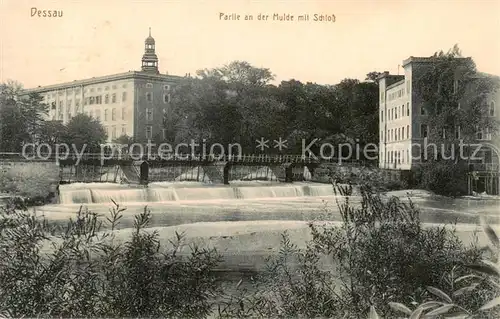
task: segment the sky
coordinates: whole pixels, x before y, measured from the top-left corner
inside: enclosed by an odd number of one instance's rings
[[[0,0],[0,81],[16,80],[28,88],[136,70],[140,70],[145,38],[150,26],[155,39],[160,72],[175,75],[193,74],[199,69],[220,67],[235,60],[247,61],[254,66],[269,68],[276,77],[276,82],[292,79],[323,84],[335,84],[346,78],[364,79],[367,73],[373,71],[388,71],[397,75],[399,63],[410,56],[429,56],[440,49],[447,50],[457,43],[465,56],[472,56],[480,71],[500,75],[500,0],[391,0],[350,0],[268,1],[222,0],[203,1],[191,0],[174,1],[158,0]],[[37,10],[63,10],[63,16],[55,18],[32,16],[33,7]],[[313,14],[335,16],[335,22],[313,21]],[[294,16],[294,21],[273,21],[273,14]],[[221,20],[221,14],[240,14],[240,20]],[[296,21],[298,15],[310,14],[310,21]],[[258,20],[258,14],[269,15],[268,21]],[[253,21],[245,20],[245,15],[253,15]]]

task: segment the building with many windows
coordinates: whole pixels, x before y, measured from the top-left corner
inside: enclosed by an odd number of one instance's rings
[[[155,52],[155,41],[150,32],[145,41],[145,50],[142,60],[141,71],[133,71],[58,84],[34,88],[26,90],[22,93],[28,94],[36,92],[40,94],[49,106],[48,120],[57,120],[66,123],[77,114],[83,113],[97,119],[101,122],[108,134],[109,143],[123,134],[132,137],[137,141],[145,141],[158,137],[162,138],[163,131],[163,115],[170,102],[173,87],[182,77],[163,74],[160,74],[158,67],[158,58]]]
[[[421,165],[426,159],[422,156],[426,145],[431,144],[429,131],[434,128],[429,126],[429,116],[423,106],[422,99],[417,88],[419,78],[430,67],[434,60],[431,58],[411,57],[403,61],[404,75],[392,75],[387,72],[382,73],[379,77],[379,131],[380,135],[379,150],[379,167],[385,169],[392,170],[411,171]],[[476,143],[484,145],[476,156],[482,159],[474,169],[496,173],[491,190],[498,194],[499,182],[498,178],[500,153],[500,138],[492,134],[486,129],[478,128],[476,136]],[[500,102],[500,91],[489,93],[485,100],[484,107],[488,109],[486,114],[500,120],[500,113],[498,109]],[[468,107],[468,98],[475,94],[474,88],[467,88],[462,100],[458,103],[457,108]],[[460,126],[456,125],[448,131],[443,131],[443,134],[454,134],[455,139],[460,140],[461,136]],[[500,81],[498,77],[478,72],[477,77],[488,77],[495,81]],[[458,75],[454,82],[455,84],[459,80]]]

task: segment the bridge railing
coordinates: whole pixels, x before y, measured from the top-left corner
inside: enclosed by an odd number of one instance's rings
[[[290,154],[275,155],[261,154],[228,155],[200,154],[162,154],[161,156],[157,154],[121,153],[123,154],[90,153],[76,154],[78,153],[62,154],[58,155],[54,153],[23,154],[19,153],[5,153],[0,153],[0,160],[46,161],[71,160],[101,160],[105,161],[110,160],[122,160],[141,161],[145,160],[158,161],[198,161],[217,162],[274,163],[317,163],[321,162],[340,163],[360,163],[360,160],[353,160],[333,158],[317,158],[310,155],[306,156],[302,155]]]

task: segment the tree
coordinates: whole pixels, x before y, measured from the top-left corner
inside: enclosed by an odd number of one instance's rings
[[[40,95],[36,94],[23,95],[21,83],[13,81],[9,81],[0,85],[0,151],[20,152],[23,144],[35,141],[40,132],[40,129],[43,123],[43,117],[48,111],[48,106],[42,102]]]
[[[51,145],[51,146],[63,142],[65,137],[67,134],[67,127],[60,121],[46,121],[41,124],[40,131],[37,142],[41,143],[45,143]]]
[[[381,72],[373,71],[367,74],[365,79],[366,81],[370,81],[378,84],[378,77],[382,74]]]
[[[74,147],[80,152],[83,150],[87,152],[99,152],[101,144],[104,144],[107,138],[107,134],[104,128],[98,120],[83,114],[78,114],[69,121],[64,139],[64,141],[72,151]]]
[[[455,153],[457,156],[460,139],[466,144],[474,142],[479,128],[488,129],[490,133],[495,134],[498,130],[498,122],[488,114],[486,96],[500,88],[498,79],[478,73],[473,58],[463,58],[459,47],[456,45],[446,53],[440,51],[431,56],[433,60],[432,66],[418,78],[417,83],[418,92],[422,98],[423,107],[428,114],[429,139],[439,145],[447,145],[451,154],[451,148],[455,148]],[[459,155],[454,159],[459,161]]]

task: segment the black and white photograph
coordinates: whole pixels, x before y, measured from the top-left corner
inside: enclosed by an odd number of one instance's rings
[[[0,318],[187,318],[500,319],[500,0],[230,0],[85,0],[0,0]]]

